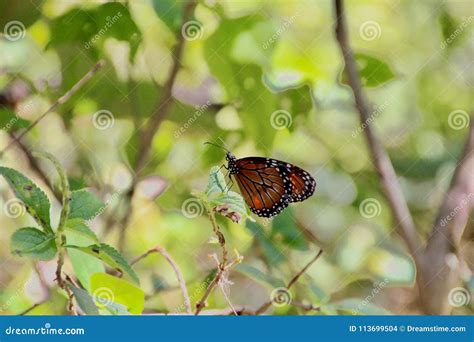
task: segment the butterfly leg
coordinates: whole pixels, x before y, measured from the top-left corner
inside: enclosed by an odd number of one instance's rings
[[[233,186],[234,182],[230,174],[230,172],[227,172],[226,177],[226,178],[228,177],[229,179],[229,183],[226,184],[226,187],[225,192],[228,192],[231,188]]]

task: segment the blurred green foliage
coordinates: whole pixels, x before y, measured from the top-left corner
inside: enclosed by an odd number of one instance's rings
[[[206,141],[224,143],[237,157],[266,156],[289,161],[311,172],[318,184],[314,197],[291,207],[272,220],[233,222],[225,217],[218,217],[230,251],[237,250],[245,259],[230,272],[229,294],[233,304],[255,309],[268,299],[273,288],[284,286],[322,247],[326,251],[291,290],[294,300],[323,306],[317,314],[356,313],[365,314],[416,313],[409,290],[415,281],[416,269],[401,240],[393,234],[394,224],[374,171],[350,92],[344,84],[343,65],[335,39],[331,1],[200,1],[193,14],[194,32],[181,29],[185,3],[165,0],[116,2],[46,0],[41,2],[19,1],[0,8],[0,22],[3,27],[17,19],[25,29],[22,39],[14,39],[5,32],[0,40],[0,89],[21,93],[12,99],[15,109],[0,109],[0,146],[6,146],[12,134],[29,125],[103,57],[108,64],[73,97],[42,120],[24,139],[25,146],[54,154],[66,169],[75,195],[94,193],[106,205],[98,218],[74,215],[88,221],[91,230],[69,221],[68,241],[79,248],[69,248],[71,261],[67,266],[90,293],[104,282],[124,293],[113,308],[105,308],[111,314],[142,311],[183,312],[183,300],[172,267],[160,256],[150,256],[131,268],[111,246],[99,244],[104,261],[112,267],[120,266],[139,286],[103,278],[98,286],[89,274],[104,274],[104,265],[83,252],[94,254],[85,246],[101,241],[116,247],[122,227],[118,222],[129,216],[123,253],[128,260],[157,245],[165,247],[182,269],[193,305],[201,298],[215,271],[215,261],[207,256],[218,251],[204,207],[188,216],[182,206],[194,191],[205,192],[210,168],[225,162],[223,151],[202,144]],[[466,125],[454,125],[449,115],[456,111],[467,112],[473,109],[472,34],[472,6],[469,2],[383,1],[347,1],[350,37],[368,98],[374,104],[373,123],[394,163],[420,234],[427,234],[448,185],[465,137]],[[65,314],[66,299],[52,290],[48,298],[41,285],[52,283],[55,261],[38,262],[35,270],[28,261],[11,255],[7,246],[15,229],[36,225],[28,215],[15,216],[0,213],[2,229],[0,259],[0,314],[15,314],[47,298],[32,314]],[[175,100],[154,137],[149,161],[139,173],[133,169],[140,151],[139,141],[151,115],[163,115],[155,108],[173,64],[172,48],[187,34],[183,56],[173,90]],[[1,165],[17,169],[47,189],[19,149],[13,149],[1,157]],[[95,312],[82,288],[73,288],[84,312]],[[210,309],[229,306],[219,289],[208,300]],[[3,179],[0,183],[0,203],[3,208],[13,196]],[[375,38],[363,36],[362,25],[375,21],[380,29]],[[38,162],[56,188],[60,182],[50,164]],[[61,207],[50,192],[52,221],[57,224]],[[277,314],[300,314],[306,311],[287,305],[273,310]],[[362,205],[366,199],[376,200],[375,215],[365,213]],[[131,205],[127,207],[127,195],[135,177],[139,180]],[[98,122],[96,113],[111,113],[105,126]],[[95,211],[101,211],[99,201],[83,199]]]

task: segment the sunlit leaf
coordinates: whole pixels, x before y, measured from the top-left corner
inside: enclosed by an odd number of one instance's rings
[[[145,294],[141,289],[130,283],[122,279],[103,273],[97,273],[92,275],[90,280],[91,286],[91,291],[98,306],[105,305],[112,303],[117,303],[123,305],[127,311],[133,314],[141,314],[144,308],[145,298]]]

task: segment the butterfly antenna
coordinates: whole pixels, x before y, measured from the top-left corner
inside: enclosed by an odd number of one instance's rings
[[[214,146],[222,149],[226,151],[226,152],[230,152],[229,150],[222,146],[211,142],[207,142],[203,143],[206,144]]]

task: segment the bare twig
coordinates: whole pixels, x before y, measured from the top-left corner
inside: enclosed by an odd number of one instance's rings
[[[31,168],[47,186],[55,197],[60,203],[61,199],[61,195],[55,190],[53,185],[40,166],[36,159],[33,157],[31,152],[25,144],[19,140],[16,140],[17,145],[24,154]],[[15,137],[13,133],[10,133],[11,138],[15,141]]]
[[[406,243],[410,252],[415,260],[419,262],[418,254],[421,253],[421,241],[418,235],[410,212],[397,178],[391,161],[386,152],[373,131],[370,124],[371,118],[371,111],[367,100],[363,91],[355,60],[349,42],[346,20],[344,10],[343,0],[335,0],[336,28],[335,26],[336,35],[345,63],[349,86],[351,87],[353,93],[361,124],[365,127],[364,131],[368,146],[372,156],[372,159],[378,173],[381,184],[395,220],[397,224],[396,229]]]
[[[314,262],[316,262],[323,252],[322,248],[303,268],[291,279],[286,287],[289,290],[299,279],[309,268]],[[255,312],[256,316],[263,313],[271,306],[272,302],[271,300],[270,300],[261,305]]]
[[[211,208],[207,208],[211,223],[213,231],[218,239],[222,250],[222,261],[217,261],[218,265],[218,269],[215,277],[209,285],[206,290],[202,298],[197,302],[196,307],[195,315],[199,315],[199,314],[206,305],[206,301],[210,294],[219,283],[224,277],[226,272],[232,267],[242,261],[242,257],[239,256],[231,262],[227,263],[228,255],[225,245],[225,240],[224,236],[221,232],[215,218],[215,213]],[[224,294],[226,297],[228,295]],[[225,299],[228,300],[228,298]]]
[[[181,66],[181,62],[185,41],[184,36],[180,35],[172,53],[173,58],[173,62],[170,74],[163,88],[162,93],[158,102],[150,116],[151,117],[144,131],[139,134],[140,138],[138,155],[136,165],[134,166],[135,176],[129,191],[125,195],[123,200],[129,211],[131,210],[131,203],[138,180],[138,175],[142,170],[145,165],[151,146],[152,141],[154,136],[158,130],[162,121],[166,118],[174,101],[172,94],[173,85],[174,85],[178,71]],[[118,223],[120,229],[118,245],[119,250],[123,250],[125,246],[125,236],[130,220],[130,215],[125,215]],[[190,0],[185,6],[182,23],[189,21],[197,4],[196,0]],[[112,223],[110,220],[108,223]]]
[[[192,315],[191,302],[183,275],[178,265],[167,251],[163,247],[159,246],[155,246],[155,247],[149,250],[143,254],[134,259],[130,264],[133,265],[150,255],[150,254],[157,253],[161,254],[168,262],[172,267],[175,273],[182,292],[187,313]]]
[[[21,316],[25,315],[40,305],[46,302],[47,301],[42,301],[44,302],[36,303],[34,304],[22,312],[17,315]]]
[[[455,171],[449,188],[434,223],[432,231],[427,243],[424,254],[423,276],[420,294],[426,314],[445,314],[449,313],[448,293],[459,277],[459,267],[453,267],[447,264],[450,255],[457,254],[460,241],[474,203],[474,117],[471,117],[471,122],[468,137],[458,165]]]
[[[139,154],[135,170],[140,171],[145,164],[145,162],[148,156],[152,140],[162,122],[168,113],[173,101],[172,91],[175,80],[181,64],[182,55],[184,48],[185,40],[183,35],[180,35],[172,53],[173,63],[170,74],[164,86],[159,102],[155,108],[154,112],[151,114],[151,118],[147,124],[147,128],[141,136]],[[185,5],[182,22],[183,23],[187,22],[191,17],[197,4],[196,0],[191,0]]]
[[[66,102],[97,73],[105,64],[105,60],[100,60],[88,73],[69,89],[66,93],[55,102],[41,115],[26,129],[20,135],[15,138],[0,152],[0,156],[4,154],[13,144],[19,141],[41,121],[47,115],[53,111],[58,107]]]

